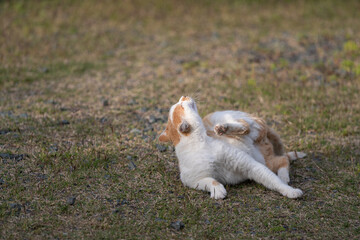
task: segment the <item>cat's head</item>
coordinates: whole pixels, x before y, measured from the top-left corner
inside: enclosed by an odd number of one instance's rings
[[[164,142],[172,142],[175,146],[179,143],[182,138],[189,137],[194,131],[202,122],[200,117],[198,113],[197,107],[195,101],[191,98],[187,96],[182,96],[177,103],[173,105],[170,110],[168,118],[168,122],[166,128],[159,137],[159,141]]]

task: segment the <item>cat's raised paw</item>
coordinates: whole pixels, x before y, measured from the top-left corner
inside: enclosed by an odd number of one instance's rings
[[[217,124],[214,128],[214,130],[216,134],[221,136],[222,135],[226,133],[228,129],[228,126],[227,125]]]

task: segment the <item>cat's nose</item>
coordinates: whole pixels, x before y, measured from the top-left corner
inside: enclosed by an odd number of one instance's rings
[[[186,101],[190,101],[191,98],[187,96],[182,96],[180,99],[181,102]]]

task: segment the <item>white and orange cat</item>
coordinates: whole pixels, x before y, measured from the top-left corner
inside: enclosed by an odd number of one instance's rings
[[[306,154],[301,152],[290,152],[284,155],[284,146],[278,134],[271,128],[266,125],[264,120],[243,112],[237,111],[220,111],[209,114],[202,119],[209,136],[215,137],[227,142],[232,145],[241,149],[243,149],[243,145],[248,146],[249,150],[246,152],[253,156],[255,160],[265,165],[277,175],[284,183],[289,183],[290,179],[289,176],[290,160],[294,160],[298,158],[302,158],[306,156]]]
[[[229,115],[224,112],[217,112],[205,118],[205,124],[199,115],[194,100],[186,96],[180,98],[179,102],[172,106],[170,110],[168,122],[166,128],[158,139],[163,142],[173,142],[179,162],[181,180],[185,186],[210,192],[212,198],[219,199],[224,199],[227,193],[224,184],[236,184],[249,179],[257,182],[290,198],[298,198],[304,193],[299,189],[295,189],[286,184],[288,180],[286,177],[282,180],[265,165],[267,157],[263,157],[262,153],[266,152],[262,147],[262,141],[270,141],[271,146],[270,149],[269,159],[275,156],[276,151],[283,151],[280,139],[274,141],[274,145],[271,144],[272,135],[267,133],[274,132],[267,129],[263,123],[259,120],[255,121],[251,116],[240,112],[242,116]],[[279,176],[283,175],[280,170]],[[242,123],[237,126],[235,123]],[[239,119],[234,123],[234,119]],[[275,144],[280,144],[280,148]],[[278,166],[279,170],[282,166]]]

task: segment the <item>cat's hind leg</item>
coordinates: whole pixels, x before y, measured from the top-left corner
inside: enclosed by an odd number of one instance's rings
[[[270,169],[264,165],[256,161],[251,157],[247,154],[241,153],[237,157],[235,164],[235,168],[240,170],[243,174],[246,174],[249,179],[257,182],[263,185],[267,188],[276,191],[289,198],[297,198],[302,196],[303,192],[299,189],[293,188],[285,183],[274,173]]]
[[[279,168],[277,172],[278,177],[285,183],[288,184],[290,181],[289,173],[289,169],[285,167],[281,167],[283,168]]]
[[[264,138],[261,142],[257,143],[257,146],[264,157],[266,165],[270,170],[277,174],[280,179],[285,183],[289,183],[290,180],[289,175],[289,168],[290,166],[289,157],[285,155],[286,156],[275,156],[274,153],[274,148],[268,138]]]
[[[276,172],[278,176],[284,183],[288,184],[290,182],[289,171],[290,165],[289,158],[286,156],[270,156],[266,158],[265,157],[266,165],[269,169],[271,169],[275,174]]]
[[[198,181],[192,186],[193,188],[205,191],[210,192],[211,196],[211,198],[220,199],[222,199],[226,197],[227,193],[225,187],[219,182],[213,178],[209,177],[207,177],[202,179],[201,179]]]
[[[286,183],[276,175],[268,168],[260,163],[253,161],[253,165],[250,170],[249,173],[249,178],[259,183],[272,190],[278,191],[279,192],[283,195],[289,198],[297,198],[302,196],[303,192],[299,189],[295,189],[286,184]]]

